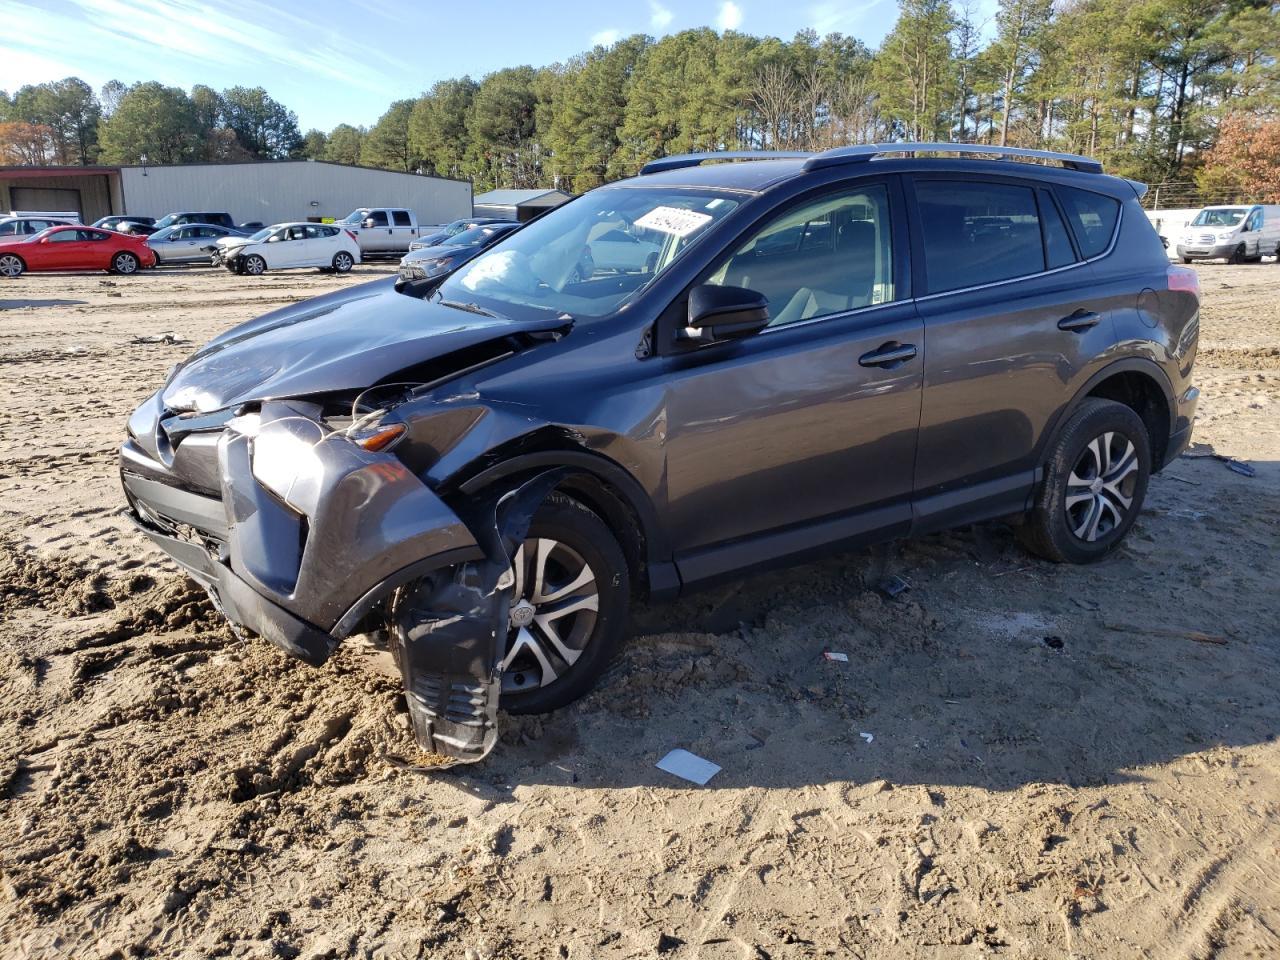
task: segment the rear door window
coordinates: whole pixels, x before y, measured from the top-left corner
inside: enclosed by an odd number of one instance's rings
[[[1082,254],[1088,259],[1097,256],[1105,251],[1110,244],[1119,214],[1119,202],[1112,198],[1084,190],[1068,187],[1056,187],[1058,194],[1062,200]]]
[[[393,210],[394,226],[412,226],[412,221],[409,212],[405,210]]]
[[[1046,259],[1035,195],[1030,187],[995,182],[917,180],[915,188],[921,222],[928,293],[938,293],[1032,275],[1045,270]]]

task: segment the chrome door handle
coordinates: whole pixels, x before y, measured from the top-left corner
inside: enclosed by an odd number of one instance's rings
[[[862,355],[859,359],[859,364],[865,367],[890,367],[914,358],[917,354],[917,350],[914,344],[899,344],[892,342],[883,345],[875,350]]]
[[[1098,313],[1081,309],[1060,320],[1057,325],[1060,330],[1076,332],[1081,332],[1097,325],[1102,320]]]

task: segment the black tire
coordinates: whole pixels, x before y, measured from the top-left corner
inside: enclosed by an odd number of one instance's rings
[[[1189,257],[1181,257],[1183,265],[1188,265],[1192,263],[1193,259]]]
[[[241,261],[241,272],[254,276],[259,276],[266,272],[267,266],[264,259],[258,255],[250,255]]]
[[[629,571],[621,548],[609,527],[596,514],[580,503],[562,494],[552,494],[535,515],[526,538],[526,546],[540,539],[556,540],[578,553],[594,573],[598,597],[595,619],[578,659],[546,686],[534,686],[527,690],[513,690],[513,670],[504,675],[504,690],[500,702],[503,709],[512,714],[533,714],[550,712],[570,704],[591,690],[624,642],[629,614],[630,592]]]
[[[113,256],[111,262],[111,272],[122,275],[131,275],[136,274],[139,268],[139,263],[138,259],[134,254],[122,251]]]
[[[1226,261],[1230,264],[1242,264],[1245,260],[1245,248],[1243,244],[1241,244],[1234,249]]]
[[[346,273],[350,271],[354,265],[354,257],[345,251],[340,251],[334,255],[331,265],[333,271],[340,273]]]
[[[1144,423],[1134,410],[1120,403],[1099,398],[1087,398],[1068,419],[1049,451],[1042,486],[1036,491],[1034,507],[1018,530],[1019,541],[1031,552],[1053,562],[1090,563],[1102,559],[1121,542],[1141,511],[1151,471],[1150,441]],[[1126,466],[1130,452],[1124,445],[1130,443],[1136,468],[1128,471]],[[1078,466],[1083,471],[1075,479],[1090,482],[1078,485],[1069,482]],[[1102,447],[1101,440],[1111,436],[1112,443],[1109,452]],[[1098,467],[1097,477],[1090,477],[1089,463]],[[1073,491],[1074,504],[1068,504],[1068,487]],[[1113,470],[1100,469],[1109,464]],[[1128,506],[1121,506],[1127,496]]]
[[[10,279],[14,279],[22,275],[26,270],[26,265],[22,258],[15,254],[10,253],[0,254],[0,275]]]

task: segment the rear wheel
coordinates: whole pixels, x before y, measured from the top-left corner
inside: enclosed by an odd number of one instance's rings
[[[1143,504],[1151,470],[1150,442],[1144,423],[1134,410],[1118,402],[1088,397],[1071,416],[1053,446],[1045,470],[1045,477],[1027,521],[1018,531],[1020,540],[1031,552],[1055,562],[1089,563],[1103,558],[1117,546],[1133,524]]]
[[[119,252],[112,258],[111,265],[112,272],[124,275],[130,275],[137,272],[139,265],[138,258],[133,254],[126,252]]]
[[[354,258],[347,251],[340,251],[333,256],[332,265],[333,270],[339,273],[345,273],[350,271],[354,264]]]
[[[267,266],[264,259],[258,255],[251,255],[243,259],[243,272],[254,276],[262,275],[265,271]]]
[[[606,524],[585,506],[563,495],[553,493],[535,515],[526,538],[513,561],[516,579],[506,643],[500,662],[502,674],[502,707],[512,714],[543,713],[565,706],[590,691],[624,640],[630,593],[628,569],[620,545]]]
[[[25,264],[20,257],[14,254],[4,254],[0,256],[0,276],[11,278],[19,277],[26,269]]]

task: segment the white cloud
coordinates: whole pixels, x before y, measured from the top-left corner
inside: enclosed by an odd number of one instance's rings
[[[834,32],[848,34],[859,34],[865,25],[864,20],[866,14],[887,0],[862,0],[856,3],[838,2],[822,2],[812,5],[809,9],[809,16],[812,27],[821,37]]]
[[[649,4],[651,13],[650,22],[651,27],[658,31],[663,30],[670,25],[674,17],[674,15],[672,11],[655,0],[650,0]]]
[[[597,32],[591,36],[590,42],[593,47],[598,45],[609,46],[613,45],[621,36],[621,31],[616,28],[610,28]]]
[[[717,19],[717,26],[722,31],[735,30],[741,25],[743,17],[741,8],[731,0],[725,0],[720,9]]]

